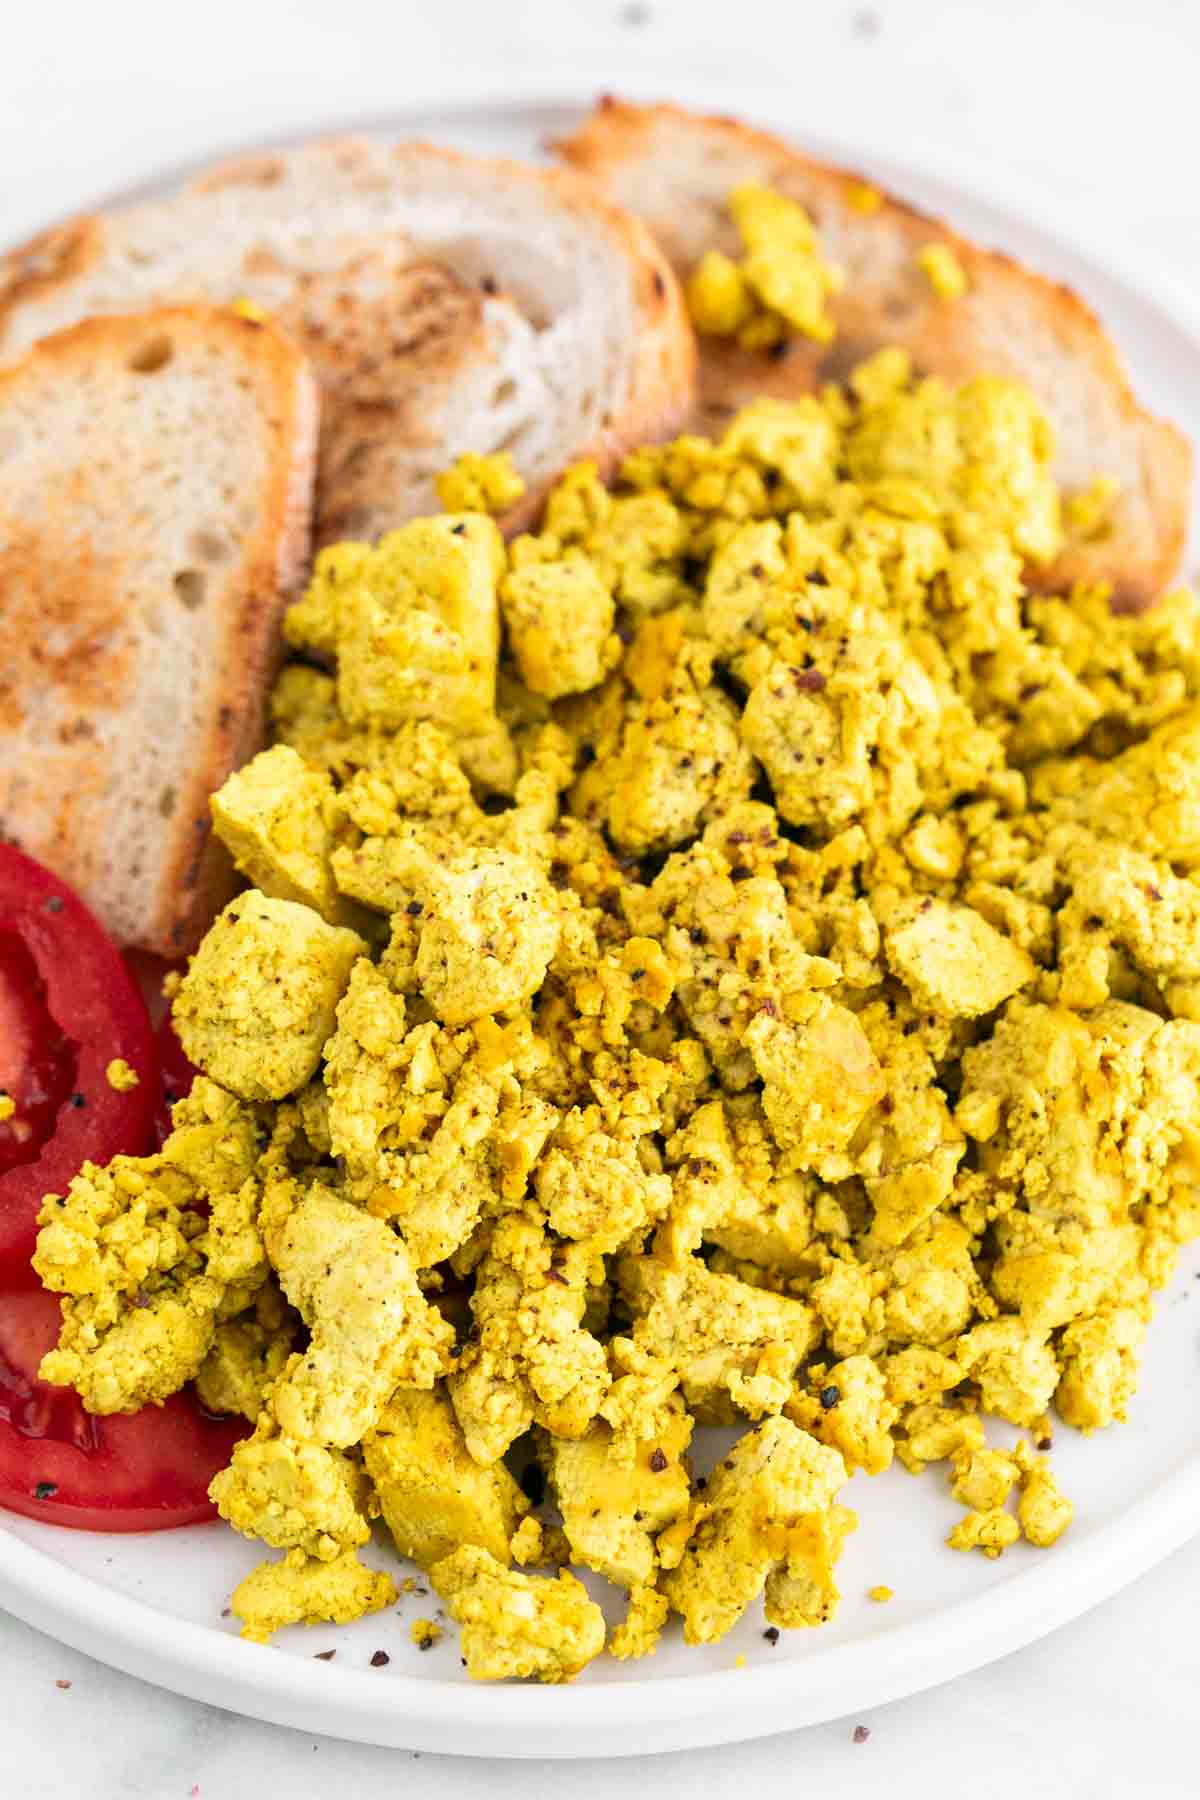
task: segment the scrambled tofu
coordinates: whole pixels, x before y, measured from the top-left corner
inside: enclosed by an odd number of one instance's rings
[[[766,1585],[768,1619],[789,1626],[818,1623],[832,1614],[838,1598],[831,1567],[840,1547],[840,1526],[831,1504],[847,1473],[840,1456],[785,1419],[775,1417],[743,1436],[711,1477],[689,1520],[691,1531],[679,1562],[664,1579],[664,1591],[672,1609],[681,1615],[687,1643],[711,1643],[723,1636]]]
[[[395,1583],[386,1572],[372,1570],[361,1563],[353,1550],[344,1551],[330,1562],[306,1557],[302,1550],[289,1550],[280,1562],[263,1562],[238,1584],[231,1598],[231,1610],[242,1622],[240,1636],[252,1642],[267,1643],[276,1631],[289,1624],[348,1623],[392,1605],[398,1597]]]
[[[434,1566],[431,1577],[452,1618],[461,1625],[461,1648],[469,1673],[476,1679],[534,1678],[549,1683],[569,1682],[605,1647],[604,1615],[577,1579],[564,1570],[554,1579],[531,1577],[505,1567],[483,1549],[466,1543]]]
[[[689,279],[686,294],[692,321],[703,334],[735,337],[744,349],[768,349],[790,329],[824,344],[832,341],[835,329],[825,310],[826,299],[844,285],[841,272],[824,260],[814,227],[801,205],[758,183],[745,183],[729,195],[729,210],[743,245],[743,254],[736,262],[717,250],[707,252]]]
[[[502,1564],[509,1560],[511,1542],[530,1505],[502,1460],[483,1465],[471,1457],[454,1411],[444,1393],[399,1387],[363,1445],[364,1467],[372,1482],[379,1507],[397,1549],[427,1570],[465,1544],[477,1546]]]
[[[1045,1457],[1049,1410],[1085,1434],[1130,1417],[1154,1298],[1200,1225],[1200,606],[1182,590],[1140,618],[1112,617],[1102,586],[1035,597],[1024,572],[1103,524],[1104,480],[1061,503],[1050,429],[1029,392],[991,375],[948,386],[885,349],[817,395],[750,404],[719,432],[634,450],[609,490],[587,462],[562,474],[533,529],[506,545],[489,514],[518,497],[504,459],[463,457],[438,490],[455,512],[323,552],[285,633],[303,659],[283,668],[268,706],[275,740],[213,798],[214,823],[251,886],[224,910],[178,983],[173,1017],[200,1075],[160,1152],[91,1167],[43,1205],[35,1267],[63,1302],[62,1335],[40,1371],[100,1414],[134,1410],[194,1381],[205,1404],[254,1424],[210,1489],[224,1519],[283,1556],[247,1576],[234,1599],[246,1635],[264,1640],[285,1623],[349,1620],[391,1601],[392,1584],[356,1559],[376,1520],[435,1583],[474,1677],[570,1680],[605,1646],[603,1615],[566,1563],[624,1592],[613,1656],[649,1655],[676,1614],[690,1643],[715,1642],[760,1595],[773,1627],[813,1627],[836,1609],[835,1566],[854,1519],[837,1497],[848,1473],[939,1467],[963,1513],[948,1543],[987,1554],[1057,1542],[1073,1513]],[[836,280],[801,209],[767,189],[742,188],[730,202],[744,254],[701,261],[688,292],[700,328],[763,349],[795,330],[827,342]],[[707,1482],[692,1477],[695,1426],[741,1432]],[[926,275],[950,299],[962,272],[929,253]],[[987,1441],[990,1418],[1032,1434],[1008,1449]]]
[[[291,900],[270,898],[253,888],[231,901],[211,927],[176,993],[172,1016],[186,1055],[200,1068],[233,1093],[247,1100],[279,1100],[297,1091],[316,1072],[354,961],[367,950],[364,941],[350,929],[329,925],[311,908]]]

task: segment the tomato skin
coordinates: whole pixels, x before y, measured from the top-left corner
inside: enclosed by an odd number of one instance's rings
[[[160,1147],[172,1130],[171,1110],[175,1102],[187,1095],[196,1076],[199,1072],[187,1057],[175,1032],[168,1013],[160,1022],[156,1035],[156,1043],[160,1067],[161,1097],[154,1116],[154,1134]]]
[[[46,1522],[74,1528],[113,1533],[167,1529],[213,1519],[217,1514],[206,1493],[213,1475],[227,1464],[235,1443],[251,1429],[245,1419],[214,1419],[203,1413],[189,1391],[172,1396],[162,1407],[148,1406],[136,1414],[99,1417],[87,1414],[72,1390],[41,1383],[35,1374],[42,1355],[56,1343],[60,1318],[59,1298],[43,1290],[0,1293],[0,1507]]]
[[[75,1086],[75,1049],[49,1014],[35,964],[17,935],[0,927],[0,1087],[14,1106],[10,1116],[0,1121],[0,1174],[18,1165],[35,1161],[53,1130],[59,1112]]]
[[[146,1006],[117,949],[92,914],[71,889],[13,845],[0,842],[0,929],[15,936],[35,966],[49,1015],[73,1047],[75,1059],[73,1094],[61,1106],[37,1158],[0,1172],[0,1285],[9,1289],[37,1286],[37,1276],[29,1265],[36,1241],[38,1213],[46,1193],[62,1193],[86,1160],[102,1164],[118,1153],[141,1154],[151,1145],[153,1116],[161,1091],[157,1050]],[[138,1086],[121,1093],[110,1086],[104,1072],[113,1059],[122,1059],[139,1075]]]

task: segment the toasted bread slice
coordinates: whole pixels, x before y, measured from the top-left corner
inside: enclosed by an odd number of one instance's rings
[[[0,830],[77,887],[119,941],[173,956],[190,946],[219,902],[230,869],[209,831],[209,795],[261,742],[265,689],[276,652],[279,614],[303,577],[308,552],[318,407],[316,387],[298,350],[280,334],[224,311],[197,307],[91,320],[53,336],[0,373],[0,612],[6,632],[0,679]]]
[[[226,304],[245,297],[297,340],[310,358],[323,390],[317,540],[373,536],[413,515],[437,509],[432,477],[461,452],[509,449],[530,490],[510,526],[530,518],[545,487],[567,462],[590,455],[608,470],[629,446],[676,430],[693,401],[695,348],[677,283],[646,229],[570,171],[542,170],[415,145],[336,140],[250,157],[213,169],[166,200],[72,221],[0,261],[0,356],[86,315],[199,299]]]
[[[1077,578],[1108,578],[1119,604],[1135,610],[1150,604],[1177,568],[1186,537],[1190,506],[1191,450],[1180,432],[1139,408],[1116,351],[1089,308],[1071,290],[1030,273],[1013,260],[970,244],[946,226],[885,195],[874,211],[863,211],[861,176],[814,162],[775,137],[724,118],[700,117],[668,105],[641,107],[607,99],[558,150],[570,163],[594,177],[612,198],[645,218],[678,272],[685,274],[709,247],[735,254],[739,245],[724,202],[739,182],[764,182],[802,203],[819,229],[828,257],[845,272],[845,288],[829,305],[838,331],[831,347],[795,338],[778,361],[710,338],[702,343],[700,429],[709,429],[745,399],[766,391],[783,397],[842,375],[858,360],[887,342],[907,347],[918,370],[956,380],[984,371],[1016,377],[1032,387],[1057,430],[1057,477],[1066,492],[1084,487],[1097,475],[1116,477],[1121,489],[1102,538],[1070,544],[1052,566],[1028,571],[1033,584],[1055,590]],[[915,258],[932,242],[950,246],[969,279],[968,294],[952,302],[939,298]]]

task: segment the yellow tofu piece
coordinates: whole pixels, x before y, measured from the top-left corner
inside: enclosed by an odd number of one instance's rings
[[[451,1326],[423,1296],[407,1249],[391,1227],[315,1182],[280,1222],[263,1215],[266,1241],[282,1289],[310,1329],[308,1349],[293,1357],[271,1394],[270,1407],[285,1433],[340,1447],[355,1445],[375,1424],[392,1391],[401,1384],[429,1389],[449,1368],[454,1334]]]
[[[43,1206],[34,1265],[46,1286],[65,1297],[59,1345],[42,1360],[42,1380],[75,1387],[90,1411],[109,1415],[163,1400],[195,1376],[211,1347],[219,1314],[235,1292],[244,1305],[267,1275],[266,1252],[256,1224],[258,1189],[251,1176],[257,1157],[257,1127],[253,1112],[200,1076],[188,1097],[175,1107],[174,1128],[159,1154],[144,1158],[119,1156],[105,1169],[86,1163],[63,1196],[48,1196]],[[196,1209],[201,1201],[210,1208],[207,1220]]]
[[[464,1543],[480,1547],[502,1565],[509,1561],[509,1543],[528,1510],[528,1502],[502,1461],[483,1467],[470,1456],[454,1411],[444,1393],[398,1387],[363,1446],[364,1466],[372,1481],[382,1515],[399,1552],[428,1570]]]
[[[688,1258],[682,1269],[669,1269],[652,1257],[624,1257],[617,1266],[621,1292],[635,1320],[632,1336],[637,1347],[676,1369],[686,1403],[700,1423],[731,1423],[739,1411],[754,1419],[781,1409],[790,1396],[796,1369],[817,1343],[820,1329],[812,1309],[803,1302],[753,1286],[731,1275],[711,1273],[697,1258]]]
[[[437,1016],[448,1024],[463,1024],[492,1013],[510,1010],[535,993],[541,985],[559,940],[560,922],[554,894],[541,870],[529,859],[510,850],[467,850],[426,882],[421,934],[415,970],[422,993]]]
[[[673,1609],[683,1617],[685,1641],[690,1644],[718,1642],[762,1591],[769,1574],[777,1568],[808,1563],[813,1546],[813,1517],[827,1512],[847,1474],[841,1457],[784,1418],[772,1418],[744,1435],[711,1475],[702,1501],[695,1507],[695,1527],[678,1566],[663,1577],[662,1587]]]
[[[660,1410],[655,1434],[625,1443],[601,1420],[579,1440],[545,1439],[543,1445],[544,1459],[573,1558],[630,1591],[652,1584],[657,1561],[654,1540],[658,1533],[686,1514],[691,1489],[684,1455],[691,1436],[692,1421],[678,1394]]]
[[[985,1448],[984,1426],[976,1413],[959,1405],[943,1405],[933,1400],[912,1406],[903,1414],[901,1427],[904,1435],[897,1440],[896,1454],[910,1473],[920,1473],[928,1463],[942,1461]]]
[[[493,515],[503,513],[525,494],[525,482],[515,467],[510,452],[503,451],[482,455],[468,452],[460,455],[451,467],[435,478],[435,488],[440,505],[448,512],[479,512]]]
[[[1113,1307],[1072,1322],[1064,1330],[1059,1346],[1062,1374],[1055,1395],[1056,1408],[1067,1423],[1086,1433],[1124,1419],[1137,1383],[1142,1343],[1148,1320],[1132,1307]]]
[[[249,890],[229,903],[202,941],[174,998],[172,1018],[187,1056],[217,1082],[246,1100],[278,1100],[300,1089],[316,1071],[354,962],[367,948],[353,931],[329,925],[308,907]]]
[[[256,1423],[272,1386],[282,1372],[293,1351],[299,1323],[273,1287],[263,1290],[252,1314],[217,1324],[211,1346],[195,1377],[195,1391],[203,1407],[215,1414],[239,1414]]]
[[[884,932],[888,964],[908,988],[917,1007],[950,1016],[972,1018],[993,1011],[1032,980],[1036,971],[1031,956],[972,909],[928,898],[914,904],[906,921]]]
[[[1069,1527],[1074,1515],[1074,1505],[1061,1491],[1049,1466],[1044,1459],[1028,1456],[1021,1474],[1021,1492],[1018,1504],[1018,1518],[1022,1533],[1028,1543],[1040,1548],[1052,1547]]]
[[[325,1563],[367,1541],[370,1531],[364,1514],[366,1489],[360,1470],[342,1453],[280,1431],[269,1414],[263,1415],[254,1434],[236,1444],[229,1466],[215,1476],[208,1491],[222,1518],[247,1537],[259,1539],[275,1548],[296,1549]]]
[[[610,1654],[619,1660],[631,1660],[655,1653],[671,1608],[666,1597],[655,1588],[644,1586],[632,1589],[625,1617],[611,1632],[607,1647]]]
[[[814,996],[803,1020],[797,1023],[762,1012],[750,1023],[745,1039],[763,1083],[763,1107],[779,1146],[797,1153],[797,1161],[831,1181],[852,1173],[847,1151],[852,1137],[868,1111],[882,1099],[886,1087],[880,1065],[860,1024],[848,1009],[824,996]]]
[[[1059,1369],[1046,1330],[1036,1331],[1017,1318],[1003,1317],[976,1325],[955,1344],[953,1354],[971,1378],[979,1383],[982,1407],[1019,1426],[1028,1427],[1043,1415],[1059,1383]]]
[[[968,278],[952,247],[944,243],[932,243],[919,250],[916,260],[936,295],[946,301],[959,299],[969,291]]]
[[[340,546],[319,556],[310,590],[285,618],[285,634],[294,646],[336,655],[338,708],[349,725],[393,728],[409,720],[430,719],[465,733],[484,731],[493,716],[499,631],[496,586],[504,565],[504,546],[493,520],[470,512],[415,520],[382,537],[376,546]]]
[[[620,642],[613,634],[615,610],[612,594],[588,557],[577,555],[558,563],[532,563],[512,570],[503,581],[500,596],[503,617],[522,680],[532,692],[553,700],[596,687],[620,659]]]
[[[535,1420],[557,1436],[581,1437],[593,1420],[611,1384],[604,1346],[584,1326],[591,1258],[587,1247],[553,1240],[529,1217],[510,1213],[494,1226],[488,1251],[478,1266],[471,1307],[476,1329],[462,1351],[447,1388],[473,1458],[484,1465],[494,1463]]]
[[[945,1542],[950,1548],[962,1551],[977,1549],[990,1559],[994,1559],[1019,1539],[1021,1530],[1017,1517],[1001,1508],[968,1512],[951,1531]]]
[[[833,1504],[824,1510],[806,1514],[789,1530],[787,1560],[767,1573],[764,1594],[764,1612],[769,1623],[788,1629],[813,1628],[829,1622],[835,1616],[841,1598],[834,1571],[846,1539],[857,1527],[857,1515],[848,1507]]]
[[[963,1450],[953,1460],[952,1493],[959,1503],[976,1512],[994,1512],[1004,1507],[1021,1474],[1019,1466],[1013,1458],[1001,1451],[988,1448]]]
[[[890,1466],[894,1454],[890,1431],[899,1413],[889,1394],[885,1375],[873,1358],[859,1354],[830,1366],[814,1382],[815,1391],[800,1393],[784,1408],[787,1416],[823,1443],[838,1451],[850,1473],[861,1467],[874,1476]]]
[[[392,1605],[399,1595],[389,1574],[363,1566],[354,1550],[346,1550],[328,1562],[310,1558],[301,1550],[290,1550],[282,1560],[261,1563],[235,1587],[230,1608],[242,1622],[240,1636],[252,1642],[267,1643],[276,1631],[287,1625],[346,1624]]]
[[[238,868],[264,895],[310,907],[332,925],[362,928],[362,915],[337,892],[329,857],[337,841],[335,791],[328,773],[308,766],[296,750],[282,744],[260,753],[227,780],[211,799],[214,827]]]
[[[563,1570],[556,1579],[530,1577],[505,1567],[478,1546],[464,1545],[433,1567],[430,1578],[452,1617],[461,1627],[460,1645],[471,1679],[531,1678],[550,1683],[570,1682],[605,1647],[605,1617],[577,1579]]]

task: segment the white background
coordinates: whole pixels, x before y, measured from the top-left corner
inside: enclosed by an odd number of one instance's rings
[[[95,0],[79,5],[22,3],[6,9],[0,100],[0,243],[175,158],[183,133],[220,148],[334,121],[343,113],[313,104],[315,70],[341,90],[352,76],[366,117],[446,93],[559,75],[567,87],[631,78],[670,94],[673,78],[761,85],[775,107],[787,96],[799,134],[851,136],[857,119],[870,134],[943,146],[948,170],[958,150],[1022,176],[1036,200],[1101,215],[1121,245],[1144,253],[1147,282],[1158,268],[1200,285],[1200,207],[1196,185],[1200,136],[1200,7],[1191,0],[824,0],[421,0],[205,1],[190,7]],[[912,1797],[943,1793],[1028,1800],[1129,1800],[1200,1793],[1197,1697],[1200,1692],[1200,1541],[1118,1598],[1030,1649],[937,1691],[865,1716],[751,1745],[631,1763],[494,1764],[377,1750],[281,1731],[175,1698],[108,1671],[0,1614],[0,1796],[66,1800],[300,1800],[345,1792],[356,1800],[380,1800],[397,1792],[455,1800],[636,1795],[652,1787],[656,1800],[700,1793]]]

